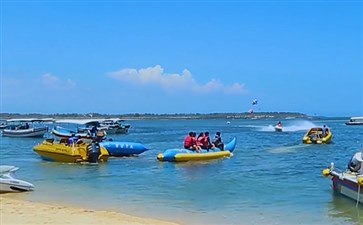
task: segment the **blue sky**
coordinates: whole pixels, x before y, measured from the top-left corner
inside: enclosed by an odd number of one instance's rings
[[[250,108],[257,112],[299,112],[311,115],[340,116],[363,115],[363,36],[363,3],[359,1],[178,1],[171,2],[121,1],[8,1],[1,1],[1,111],[23,113],[84,113],[95,112],[111,114],[138,113],[186,113],[247,112]],[[258,104],[252,107],[252,100],[258,98]]]

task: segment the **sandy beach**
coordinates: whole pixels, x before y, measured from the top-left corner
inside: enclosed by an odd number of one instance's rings
[[[83,224],[92,225],[106,224],[133,225],[177,225],[176,223],[168,222],[155,219],[137,217],[115,212],[107,211],[91,210],[83,208],[72,207],[53,204],[46,204],[37,202],[33,202],[16,199],[16,194],[0,194],[0,225],[13,225],[17,224],[26,225],[42,225],[46,224],[79,225]]]

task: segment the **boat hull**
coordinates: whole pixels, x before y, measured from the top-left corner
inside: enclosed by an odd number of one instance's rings
[[[356,175],[351,175],[347,173],[340,173],[340,174],[334,171],[333,171],[329,173],[332,177],[332,187],[333,191],[356,201],[358,199],[360,203],[363,203],[363,187],[358,185],[358,176]]]
[[[14,166],[2,165],[0,167],[0,191],[1,193],[10,192],[19,192],[30,191],[34,190],[34,185],[26,181],[18,179],[15,178],[15,171],[19,169],[18,168]]]
[[[168,149],[163,152],[165,153],[161,153],[157,155],[157,159],[160,161],[176,162],[197,161],[216,159],[227,157],[230,157],[235,148],[236,144],[236,138],[233,138],[231,142],[230,142],[224,146],[224,152],[217,148],[208,151],[203,149],[201,152],[198,152],[186,149]]]
[[[349,125],[363,125],[363,122],[347,122],[344,124]]]
[[[48,128],[46,127],[42,127],[40,128],[36,128],[24,129],[16,130],[4,129],[2,133],[3,136],[10,137],[43,137],[44,135],[48,130]]]
[[[131,125],[122,125],[118,127],[117,127],[115,131],[116,134],[127,134],[129,130],[130,126]]]
[[[30,191],[34,190],[34,185],[30,183],[23,180],[15,179],[16,178],[10,179],[4,179],[0,177],[0,191],[1,193],[10,192],[21,192]]]
[[[65,144],[67,143],[54,143],[50,140],[46,140],[38,145],[34,146],[33,150],[44,160],[49,161],[62,162],[67,163],[71,163],[90,162],[90,160],[87,148],[89,144],[85,143],[70,145]],[[108,152],[105,148],[101,146],[100,149],[100,153],[98,157],[97,162],[106,162],[109,156]]]

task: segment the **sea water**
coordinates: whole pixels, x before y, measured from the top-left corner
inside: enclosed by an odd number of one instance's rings
[[[143,216],[173,221],[185,224],[350,224],[363,224],[363,207],[353,200],[331,193],[331,179],[321,176],[322,169],[327,168],[332,161],[336,168],[345,169],[351,156],[363,146],[363,126],[345,126],[345,119],[308,120],[298,119],[282,120],[284,132],[273,132],[277,120],[223,119],[210,120],[180,119],[158,119],[156,120],[130,120],[131,127],[127,135],[109,135],[113,140],[143,143],[149,150],[135,157],[110,158],[107,163],[96,165],[69,164],[43,161],[33,150],[34,146],[43,140],[38,138],[18,138],[0,137],[1,164],[18,166],[20,170],[16,172],[17,177],[35,184],[36,191],[18,194],[20,199],[77,206],[94,209],[118,211],[137,216]],[[220,130],[223,142],[229,142],[233,137],[237,137],[237,145],[232,157],[223,159],[199,162],[173,163],[156,161],[157,154],[169,148],[181,147],[185,136],[189,131],[202,132],[209,131],[212,139],[215,132]],[[332,143],[324,145],[302,145],[302,137],[309,127],[327,125],[333,133]]]

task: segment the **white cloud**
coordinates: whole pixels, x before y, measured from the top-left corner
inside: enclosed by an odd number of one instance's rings
[[[108,73],[108,75],[113,78],[119,80],[132,83],[138,85],[138,84],[145,85],[157,85],[161,87],[167,91],[184,90],[188,90],[199,93],[222,92],[228,94],[245,92],[244,84],[235,83],[231,85],[225,85],[220,81],[216,79],[212,79],[208,82],[204,84],[198,84],[196,80],[193,78],[191,73],[186,69],[183,70],[181,74],[170,74],[164,73],[164,69],[159,65],[153,67],[143,68],[138,70],[133,68],[127,68],[117,71]]]
[[[48,73],[47,73],[43,75],[42,78],[43,84],[47,86],[50,85],[52,85],[58,82],[59,79],[55,76],[52,75]]]
[[[60,79],[56,76],[46,73],[47,74],[43,74],[41,79],[44,86],[55,89],[62,90],[67,89],[71,89],[75,87],[76,85],[76,83],[72,80],[71,79],[63,80]]]

